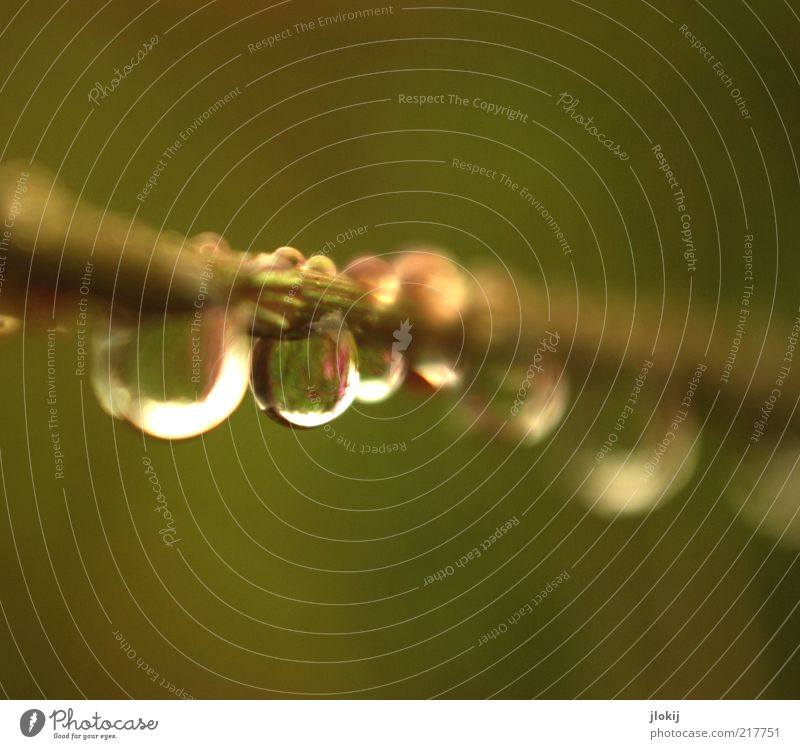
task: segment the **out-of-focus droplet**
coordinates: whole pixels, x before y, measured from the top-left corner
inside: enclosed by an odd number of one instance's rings
[[[397,391],[404,381],[407,369],[406,360],[401,352],[394,350],[394,346],[359,345],[359,371],[360,377],[359,386],[356,398],[361,402],[370,403],[383,401]]]
[[[19,330],[21,326],[21,320],[15,317],[4,315],[0,315],[0,335],[7,335],[12,334]]]
[[[223,236],[213,232],[203,232],[189,238],[187,243],[191,251],[204,256],[213,256],[219,253],[230,253],[232,250],[226,239]]]
[[[434,325],[448,325],[460,321],[467,295],[467,286],[465,278],[455,263],[448,259],[443,253],[425,250],[416,250],[402,253],[394,263],[394,267],[400,282],[400,293],[416,311],[419,316],[427,319]]]
[[[292,247],[285,246],[277,249],[272,253],[273,257],[281,262],[286,264],[286,267],[293,268],[304,263],[306,259],[302,252]]]
[[[533,379],[524,399],[512,410],[511,422],[512,430],[518,434],[527,445],[535,445],[550,435],[561,422],[569,404],[569,389],[565,374],[545,371]]]
[[[642,436],[635,448],[629,448],[615,443],[613,449],[603,454],[596,453],[590,466],[591,471],[581,489],[581,498],[597,513],[608,517],[644,513],[673,496],[686,486],[694,473],[699,457],[698,426],[690,416],[675,429],[665,418],[658,418]],[[631,424],[629,440],[635,440],[640,437]]]
[[[368,256],[355,259],[345,268],[344,273],[350,278],[362,286],[367,294],[377,307],[382,308],[388,307],[395,303],[400,287],[398,276],[395,270],[388,262],[373,256]]]
[[[562,421],[569,404],[569,385],[559,360],[547,357],[527,369],[521,365],[513,365],[505,370],[498,366],[488,365],[482,368],[471,390],[464,398],[465,418],[489,435],[497,433],[508,442],[531,446],[538,444],[551,434]]]
[[[263,252],[254,254],[247,257],[242,260],[239,270],[239,275],[247,277],[277,271],[284,271],[290,269],[291,266],[287,260],[272,253]]]
[[[800,457],[800,444],[796,439],[788,438],[772,454],[774,445],[767,444],[750,452],[726,491],[726,497],[744,520],[752,527],[755,532],[786,548],[800,549]]]
[[[430,386],[436,389],[457,387],[461,382],[462,377],[459,371],[451,364],[443,359],[438,358],[431,356],[422,358],[414,363],[413,368],[415,373]]]
[[[103,322],[93,333],[92,370],[92,385],[102,407],[113,416],[126,419],[146,433],[163,439],[183,439],[204,433],[224,421],[240,403],[247,389],[250,369],[249,363],[250,341],[243,332],[236,315],[228,316],[224,309],[216,307],[191,313],[147,316],[138,322],[115,315],[110,326]]]
[[[429,351],[418,351],[414,357],[411,367],[414,373],[424,382],[431,387],[437,390],[457,387],[462,381],[462,374],[458,364],[456,356],[443,352]]]
[[[508,271],[504,272],[501,268],[492,266],[478,269],[475,273],[474,289],[469,297],[470,309],[470,332],[474,339],[476,335],[490,345],[493,338],[515,335],[520,331],[522,307],[522,300],[527,292],[520,280],[515,280]]]
[[[315,323],[305,337],[297,339],[260,339],[253,344],[251,387],[259,407],[279,422],[296,427],[310,428],[323,425],[340,415],[352,404],[359,388],[359,361],[355,340],[338,315],[330,315]]]

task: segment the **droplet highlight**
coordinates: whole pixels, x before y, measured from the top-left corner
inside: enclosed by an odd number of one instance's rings
[[[91,380],[94,391],[102,407],[113,416],[126,419],[147,434],[164,439],[183,439],[201,434],[220,424],[237,408],[246,393],[250,370],[250,345],[236,315],[228,316],[222,307],[189,313],[148,316],[137,323],[127,317],[116,315],[108,322],[100,324],[93,334]]]
[[[514,411],[512,416],[516,430],[527,445],[537,445],[553,432],[563,419],[569,403],[569,388],[566,376],[563,372],[557,373],[543,372],[533,381],[525,399]]]
[[[403,354],[395,350],[395,346],[360,345],[359,350],[359,366],[360,380],[356,398],[359,402],[370,403],[376,403],[385,400],[397,391],[403,383],[407,372],[407,364]]]

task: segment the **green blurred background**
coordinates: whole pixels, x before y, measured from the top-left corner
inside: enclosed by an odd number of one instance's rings
[[[370,697],[799,697],[798,535],[757,532],[723,489],[742,456],[748,436],[717,414],[703,432],[702,470],[684,491],[648,514],[608,519],[578,499],[568,458],[608,392],[627,395],[630,376],[613,377],[625,352],[607,351],[610,368],[574,373],[575,382],[592,382],[555,439],[534,449],[511,449],[459,424],[449,396],[404,393],[376,407],[353,409],[330,426],[357,446],[405,443],[408,449],[370,456],[345,450],[326,431],[291,432],[262,417],[249,396],[228,423],[193,441],[167,443],[149,439],[107,416],[95,402],[87,379],[74,374],[76,330],[57,333],[57,396],[65,478],[55,479],[48,423],[46,333],[26,326],[24,334],[1,339],[3,510],[0,515],[0,686],[9,698],[365,696]],[[461,2],[425,9],[391,5],[391,12],[297,32],[293,24],[374,6],[341,2],[101,2],[70,0],[8,7],[2,39],[2,158],[36,158],[89,200],[186,234],[216,230],[242,250],[268,250],[288,243],[310,254],[332,241],[335,262],[416,243],[445,247],[467,268],[496,258],[533,283],[546,278],[608,293],[620,303],[665,304],[668,324],[682,324],[691,291],[692,304],[738,303],[742,285],[742,236],[755,234],[756,306],[748,337],[757,343],[775,319],[791,318],[797,307],[799,26],[796,5],[773,2],[497,2],[466,10]],[[647,139],[662,145],[688,197],[699,267],[690,275],[680,251],[677,216]],[[455,158],[507,174],[542,199],[574,251],[568,260],[541,216],[500,182],[452,168]],[[555,103],[565,91],[631,156],[623,163],[605,150]],[[240,92],[199,126],[174,155],[145,202],[136,198],[167,147],[209,107],[237,87]],[[746,98],[752,120],[745,120],[714,71],[681,34],[683,23],[711,50]],[[181,538],[168,549],[142,461],[151,459]],[[489,550],[446,579],[425,586],[425,579],[462,557],[512,517],[520,522]],[[158,44],[98,107],[87,99],[94,82],[105,84],[155,34]],[[566,569],[571,577],[500,637],[477,644]],[[519,109],[524,122],[449,103],[451,94]],[[441,95],[446,104],[400,104],[399,95]],[[708,318],[691,316],[686,335],[708,336]],[[736,320],[726,316],[715,333],[727,345]],[[287,29],[291,35],[253,52],[247,47]],[[367,232],[343,243],[336,236],[361,225]]]

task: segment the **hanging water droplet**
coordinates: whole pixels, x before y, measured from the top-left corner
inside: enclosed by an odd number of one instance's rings
[[[359,402],[371,403],[383,401],[397,391],[404,381],[407,369],[406,361],[403,355],[390,346],[363,345],[359,347],[359,371],[360,377],[359,386],[356,398]]]
[[[309,428],[323,425],[343,413],[352,403],[358,391],[359,381],[358,354],[354,338],[338,315],[330,315],[315,323],[306,336],[298,339],[260,339],[253,345],[252,376],[251,385],[259,407],[280,422],[292,426]]]
[[[228,316],[222,307],[188,313],[147,316],[138,323],[115,312],[110,324],[106,320],[93,330],[91,382],[100,405],[113,416],[126,419],[146,433],[163,439],[181,439],[198,435],[218,425],[232,413],[244,397],[249,379],[249,338],[243,333],[237,316]]]

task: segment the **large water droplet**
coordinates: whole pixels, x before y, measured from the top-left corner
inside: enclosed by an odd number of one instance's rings
[[[360,402],[371,403],[383,401],[397,391],[402,384],[406,375],[407,367],[404,356],[391,346],[361,345],[359,349],[359,367],[360,379],[357,398]]]
[[[306,336],[299,339],[260,339],[253,345],[252,376],[252,388],[259,407],[281,423],[296,427],[310,428],[323,425],[340,415],[351,405],[358,391],[359,383],[359,367],[357,350],[354,338],[338,316],[330,315],[314,324]]]
[[[148,434],[165,439],[183,439],[203,433],[223,422],[240,403],[246,391],[249,377],[249,338],[243,333],[238,316],[228,316],[222,307],[188,313],[147,316],[137,323],[116,313],[109,324],[101,324],[93,331],[92,384],[101,406],[114,416],[126,419]]]

